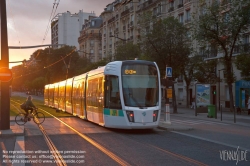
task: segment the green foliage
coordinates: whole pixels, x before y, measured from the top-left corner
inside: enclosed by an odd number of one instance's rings
[[[250,0],[232,0],[229,2],[225,1],[221,4],[216,1],[212,3],[206,3],[204,0],[200,6],[204,12],[194,15],[192,27],[193,31],[194,38],[198,41],[199,45],[207,50],[209,57],[215,57],[219,52],[222,56],[221,60],[223,62],[226,74],[226,81],[228,85],[229,90],[230,104],[230,108],[233,109],[233,90],[232,85],[235,81],[235,77],[232,64],[233,64],[233,54],[236,49],[240,54],[241,50],[242,43],[239,39],[243,37],[244,33],[249,32],[248,28],[250,25]]]
[[[199,18],[195,18],[199,16],[195,14],[193,25],[192,26],[194,38],[197,40],[200,46],[205,48],[207,53],[208,53],[208,57],[221,53],[223,56],[222,60],[227,72],[226,79],[227,83],[231,84],[235,81],[235,77],[232,68],[232,56],[235,48],[240,48],[242,44],[239,39],[242,38],[244,33],[248,31],[247,27],[249,27],[250,23],[250,0],[231,0],[230,4],[226,1],[221,4],[216,2],[216,1],[211,4],[209,3],[205,3],[201,6],[205,12],[202,15],[200,12]],[[234,8],[230,8],[231,5]]]
[[[195,70],[193,75],[195,79],[197,79],[199,83],[215,83],[219,80],[218,79],[216,75],[216,72],[217,60],[210,60],[208,61],[200,61],[200,62],[196,64],[195,68],[194,68]]]
[[[115,60],[132,60],[136,58],[139,58],[140,60],[140,50],[138,46],[133,44],[133,42],[128,42],[124,44],[123,42],[120,42],[118,46],[116,48],[115,56]]]
[[[241,77],[242,75],[243,79],[248,80],[250,80],[250,58],[249,54],[240,54],[242,55],[238,55],[236,58],[235,64],[236,64],[237,69],[241,71]]]
[[[45,81],[45,77],[39,77],[35,78],[32,82],[32,88],[35,89],[43,89],[45,85],[46,79]]]
[[[146,29],[142,34],[140,45],[143,53],[147,60],[148,59],[157,62],[161,72],[162,77],[166,74],[165,71],[167,65],[173,68],[173,77],[176,78],[181,74],[181,66],[184,66],[185,63],[186,62],[191,51],[189,45],[189,40],[190,40],[186,34],[187,30],[178,20],[172,17],[168,17],[168,18],[161,20],[156,19],[152,18],[153,19],[150,21],[147,20],[143,22]]]

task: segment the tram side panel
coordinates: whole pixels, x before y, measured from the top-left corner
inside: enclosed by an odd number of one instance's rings
[[[49,86],[51,85],[46,85],[44,89],[44,104],[48,106],[49,104]]]
[[[72,90],[73,78],[71,78],[67,80],[66,85],[66,92],[65,97],[66,95],[65,100],[66,100],[65,102],[66,112],[71,113],[69,114],[73,114],[72,109]]]
[[[58,105],[58,109],[64,111],[65,111],[65,97],[66,85],[66,81],[63,81],[59,83],[59,98],[58,103],[59,101]]]
[[[86,99],[86,106],[87,118],[88,120],[98,124],[100,125],[104,125],[103,110],[103,74],[97,74],[99,75],[89,76],[87,80]]]
[[[85,74],[83,75],[75,77],[73,83],[72,98],[73,114],[80,117],[80,118],[85,119],[86,119],[85,108],[85,104],[84,100],[85,96],[84,97],[85,91],[85,79],[86,75]]]
[[[54,93],[55,89],[55,85],[53,84],[52,83],[49,87],[49,93],[48,91],[49,95],[48,93],[49,97],[48,106],[53,107],[54,107],[54,95],[55,91]]]
[[[59,83],[55,83],[54,86],[54,100],[53,107],[57,109],[59,109]]]

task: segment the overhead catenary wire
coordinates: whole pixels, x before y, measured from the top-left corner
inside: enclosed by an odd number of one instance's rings
[[[47,36],[50,26],[51,21],[55,14],[60,1],[61,0],[58,0],[58,3],[57,0],[54,0],[53,6],[52,9],[48,23],[44,36],[42,40],[42,44],[43,44]],[[40,55],[40,51],[41,51],[40,49],[34,58],[34,60],[32,60],[26,65],[28,66]],[[55,7],[56,4],[56,9]]]
[[[15,79],[17,79],[22,77],[30,75],[38,72],[48,68],[60,62],[65,59],[65,58],[69,56],[75,52],[76,48],[74,48],[70,53],[58,60],[57,61],[50,64],[41,69],[37,70],[27,74],[12,78]]]

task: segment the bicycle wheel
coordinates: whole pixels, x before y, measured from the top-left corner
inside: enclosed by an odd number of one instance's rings
[[[23,125],[28,121],[25,121],[25,114],[23,113],[19,113],[17,116],[16,114],[15,121],[18,125]]]
[[[36,124],[42,124],[43,123],[45,119],[45,115],[43,113],[39,112],[38,112],[34,115],[33,120]]]

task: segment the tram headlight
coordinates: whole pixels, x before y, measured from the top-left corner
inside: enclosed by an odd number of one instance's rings
[[[154,110],[156,111],[153,111],[153,122],[157,121],[158,115],[158,110]]]
[[[126,111],[126,112],[129,122],[134,122],[134,112],[132,111]]]

